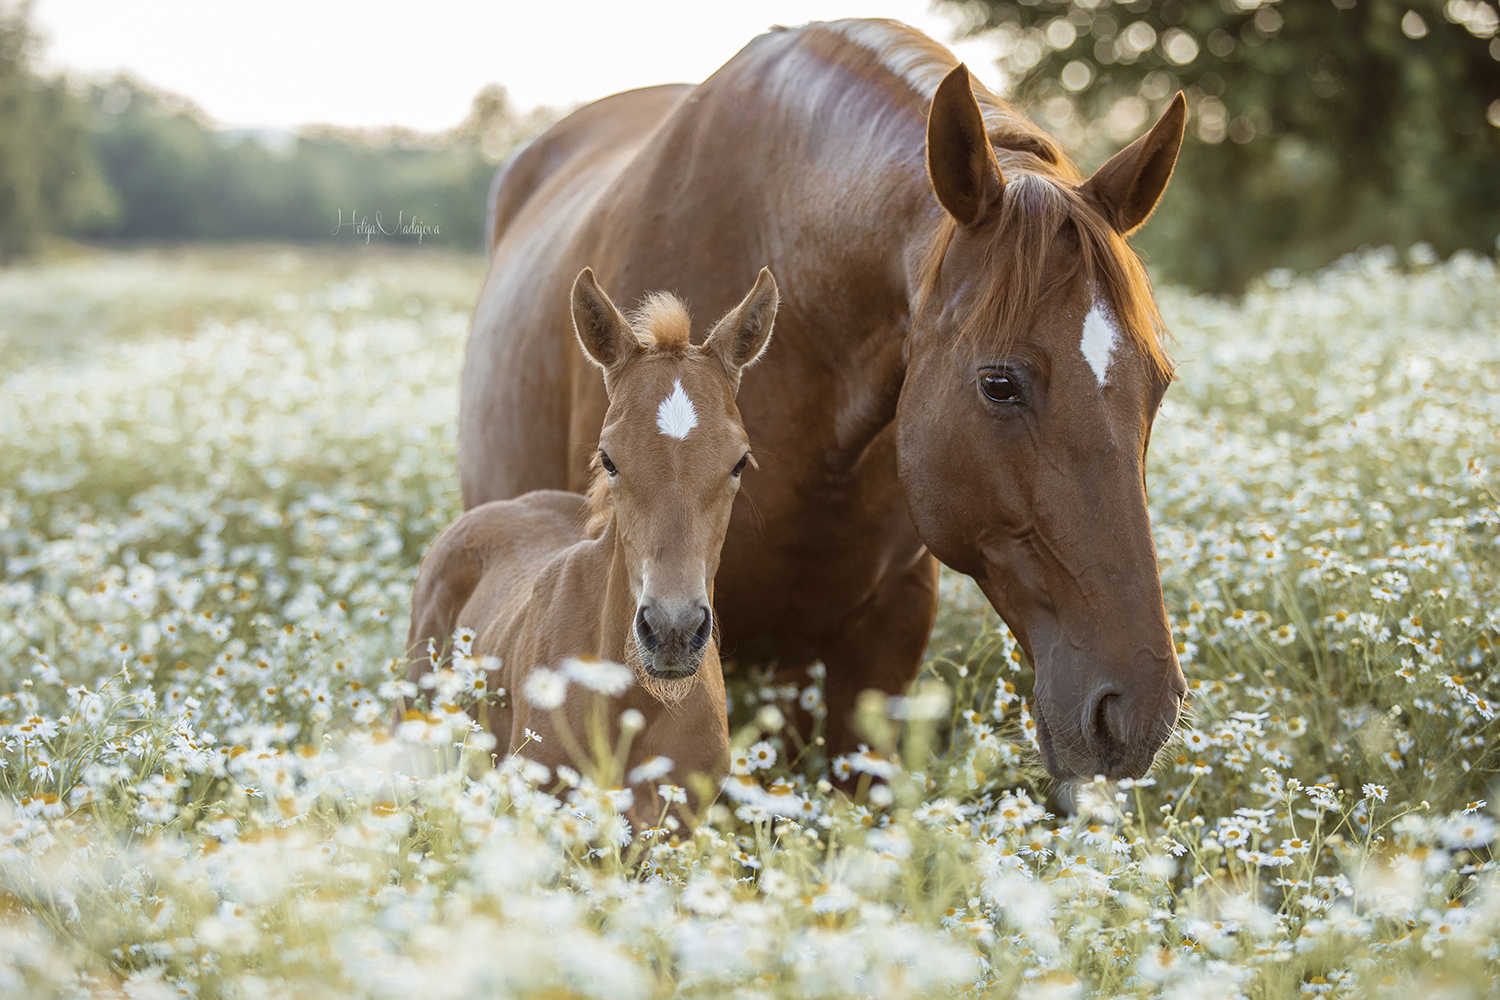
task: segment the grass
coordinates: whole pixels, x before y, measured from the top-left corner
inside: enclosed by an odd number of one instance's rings
[[[863,705],[871,751],[828,764],[862,779],[858,802],[837,795],[783,725],[795,701],[818,711],[821,692],[739,675],[731,683],[739,772],[699,828],[629,836],[619,792],[510,761],[492,768],[485,735],[467,731],[457,682],[434,689],[428,711],[388,734],[416,558],[459,508],[454,469],[455,378],[481,261],[418,252],[367,257],[266,249],[87,253],[0,275],[6,365],[0,408],[0,994],[31,997],[658,997],[1489,996],[1500,987],[1500,898],[1492,868],[1500,626],[1500,286],[1493,261],[1467,256],[1409,272],[1378,252],[1233,303],[1162,291],[1181,374],[1157,421],[1148,476],[1167,603],[1191,689],[1190,716],[1149,779],[1076,788],[1076,816],[1053,815],[1029,735],[1030,668],[968,581],[947,575],[932,659],[911,698]]]

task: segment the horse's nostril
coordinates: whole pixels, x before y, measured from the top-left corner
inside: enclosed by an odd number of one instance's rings
[[[1099,695],[1094,703],[1094,707],[1088,722],[1086,741],[1096,753],[1107,759],[1113,759],[1122,741],[1112,725],[1110,714],[1110,704],[1121,696],[1117,693],[1109,692]]]
[[[710,609],[705,606],[702,610],[702,619],[690,641],[690,645],[693,650],[701,650],[707,643],[712,633],[712,618]]]
[[[647,620],[645,607],[641,605],[638,609],[635,621],[635,630],[640,643],[649,651],[655,651],[659,644],[658,638]]]

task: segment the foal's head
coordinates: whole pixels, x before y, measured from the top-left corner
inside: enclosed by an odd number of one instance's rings
[[[629,321],[599,288],[589,268],[578,276],[572,291],[572,316],[584,353],[602,369],[609,403],[601,433],[591,496],[598,523],[613,522],[626,561],[635,609],[627,650],[644,686],[661,700],[674,701],[686,694],[714,631],[711,590],[741,475],[750,457],[749,443],[735,400],[742,370],[759,358],[769,342],[778,301],[778,288],[768,269],[762,269],[750,294],[718,323],[700,347],[689,343],[690,320],[682,303],[670,295],[655,293]]]
[[[909,365],[898,409],[899,459],[911,513],[922,539],[941,560],[973,576],[1024,646],[1036,670],[1036,721],[1047,768],[1056,777],[1142,775],[1176,723],[1185,685],[1165,613],[1144,489],[1146,450],[1154,417],[1172,376],[1145,272],[1123,238],[1146,221],[1168,182],[1183,134],[1184,108],[1180,95],[1151,131],[1085,180],[1041,139],[996,144],[962,65],[937,88],[928,122],[928,171],[945,217],[929,261],[924,306],[912,325]]]

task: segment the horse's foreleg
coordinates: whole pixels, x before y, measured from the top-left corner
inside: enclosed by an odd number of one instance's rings
[[[825,694],[828,710],[825,733],[829,758],[856,750],[861,739],[853,727],[858,694],[872,688],[892,695],[903,692],[918,673],[936,615],[938,571],[937,560],[924,549],[913,564],[883,579],[871,597],[846,618],[836,637],[819,650],[827,671]]]

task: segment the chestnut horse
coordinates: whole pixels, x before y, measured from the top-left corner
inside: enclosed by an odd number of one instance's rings
[[[1035,721],[1046,767],[1055,777],[1142,775],[1175,725],[1185,687],[1166,616],[1147,508],[1143,470],[1152,421],[1172,375],[1149,282],[1125,238],[1150,216],[1172,173],[1186,120],[1181,94],[1151,130],[1085,180],[1048,135],[976,82],[943,46],[894,21],[852,20],[773,30],[753,41],[700,86],[666,86],[618,94],[582,108],[547,131],[501,169],[491,193],[490,266],[473,319],[461,387],[458,467],[467,506],[543,488],[584,487],[607,400],[599,377],[575,347],[556,293],[587,259],[617,299],[668,286],[702,310],[724,310],[761,261],[770,261],[783,291],[776,356],[747,374],[738,402],[763,464],[752,500],[734,511],[717,580],[717,605],[726,657],[798,669],[825,662],[831,751],[849,749],[851,711],[862,688],[901,691],[918,671],[937,607],[937,560],[974,578],[1017,637],[1036,671]]]
[[[690,345],[687,310],[671,295],[652,295],[634,318],[634,330],[585,268],[575,282],[570,306],[579,345],[602,372],[607,405],[595,455],[590,495],[541,490],[471,509],[441,534],[422,561],[414,593],[409,644],[413,682],[433,666],[419,651],[444,641],[458,624],[476,632],[470,655],[499,657],[500,667],[490,682],[506,688],[505,704],[490,705],[484,722],[505,753],[518,751],[553,768],[564,764],[587,770],[591,753],[618,745],[621,713],[631,708],[641,713],[624,766],[631,770],[650,757],[670,758],[673,769],[636,782],[633,819],[650,824],[662,814],[656,784],[664,777],[687,789],[694,773],[718,780],[727,771],[729,746],[724,683],[714,633],[712,602],[715,573],[750,446],[735,401],[742,371],[759,357],[769,341],[779,293],[770,272],[764,269],[746,299],[715,326],[701,347]],[[629,664],[637,684],[620,683],[600,713],[593,712],[596,695],[576,689],[549,697],[528,684],[535,671],[581,655]],[[592,669],[610,688],[608,666]]]

